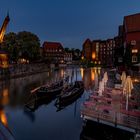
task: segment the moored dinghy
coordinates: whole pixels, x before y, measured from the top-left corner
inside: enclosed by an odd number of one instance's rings
[[[32,93],[32,94],[36,94],[37,97],[43,97],[41,96],[50,97],[55,96],[61,93],[61,92],[63,88],[63,80],[59,80],[61,81],[54,83],[50,85],[42,86],[38,88],[33,92]]]
[[[84,91],[84,86],[82,81],[77,81],[76,80],[75,85],[71,88],[72,89],[65,92],[63,93],[65,94],[61,94],[58,98],[55,104],[57,106],[64,106],[70,103],[71,102],[75,101],[78,97],[82,95]]]

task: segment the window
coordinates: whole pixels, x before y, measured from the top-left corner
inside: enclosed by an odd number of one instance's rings
[[[131,45],[136,45],[136,41],[134,40],[132,40],[131,43]]]
[[[133,63],[137,62],[137,56],[132,56],[132,62],[135,62]]]
[[[138,50],[136,49],[132,49],[132,53],[138,53]]]

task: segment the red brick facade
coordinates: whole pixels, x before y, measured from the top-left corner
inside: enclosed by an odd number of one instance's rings
[[[91,60],[91,51],[92,41],[91,43],[90,39],[88,39],[84,42],[83,46],[83,50],[84,58],[88,60]]]
[[[115,45],[115,41],[113,39],[109,39],[104,41],[98,40],[94,40],[91,42],[88,38],[83,45],[83,50],[85,59],[89,60],[87,61],[92,61],[96,64],[99,64],[108,66],[112,66],[113,64],[113,56],[114,52],[113,52]]]
[[[137,14],[126,16],[124,18],[124,41],[125,47],[131,47],[132,63],[139,63],[138,57],[140,54],[140,13],[138,14]]]
[[[43,45],[43,52],[47,60],[54,61],[55,62],[59,62],[59,63],[64,60],[64,49],[61,44],[62,43],[54,42],[44,42]]]

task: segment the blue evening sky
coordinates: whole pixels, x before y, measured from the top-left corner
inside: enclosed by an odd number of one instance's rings
[[[98,39],[103,39],[112,38],[117,35],[118,29],[118,25],[122,24],[124,15],[139,13],[140,11],[140,0],[0,0],[0,4],[1,6],[0,11],[1,15],[0,20],[1,25],[4,18],[9,10],[11,20],[7,29],[7,32],[17,32],[25,30],[35,33],[40,38],[41,42],[46,41],[54,41],[61,42],[64,47],[77,48],[81,48],[83,43],[86,38],[90,38],[91,40]]]

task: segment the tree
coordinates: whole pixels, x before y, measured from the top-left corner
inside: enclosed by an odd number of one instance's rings
[[[81,54],[82,54],[80,50],[79,49],[75,49],[73,48],[72,47],[71,52],[73,56],[73,60],[81,60]]]
[[[67,53],[71,52],[70,51],[70,49],[68,48],[64,48],[64,51]]]
[[[39,58],[40,52],[40,41],[38,37],[34,34],[30,32],[24,31],[22,31],[17,34],[12,32],[5,35],[3,43],[2,42],[1,47],[4,51],[5,50],[9,53],[10,59],[11,60],[17,62],[17,60],[21,57],[27,59],[31,61],[37,60]]]
[[[16,33],[11,32],[7,34],[4,36],[3,44],[2,42],[1,47],[1,49],[7,51],[9,55],[10,59],[10,60],[15,61],[17,61],[18,58],[19,48],[17,40],[17,36]]]
[[[40,41],[38,37],[34,34],[30,32],[22,31],[24,32],[19,32],[17,35],[17,39],[18,39],[20,46],[21,53],[21,57],[26,57],[26,59],[28,59],[32,61],[37,60],[39,58],[40,52]]]

